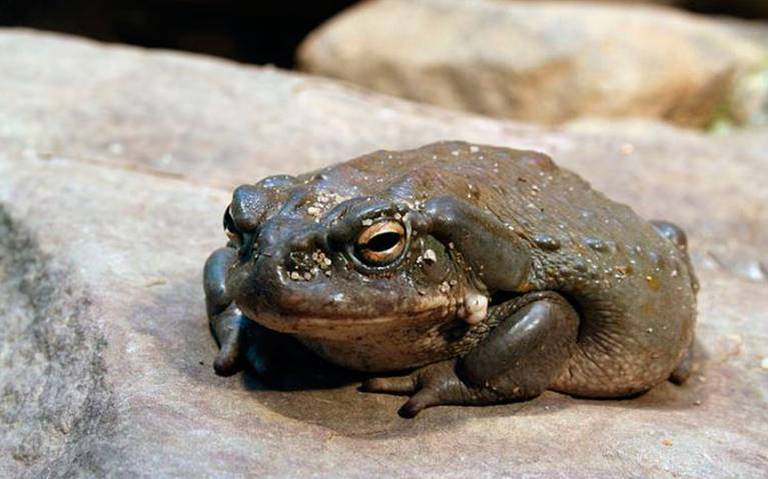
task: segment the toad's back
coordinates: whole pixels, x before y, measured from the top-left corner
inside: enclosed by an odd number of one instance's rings
[[[529,246],[531,253],[530,274],[521,291],[557,291],[570,300],[579,312],[581,318],[577,345],[554,389],[585,396],[620,396],[643,390],[667,378],[683,358],[692,341],[695,312],[696,282],[687,257],[682,233],[676,238],[662,235],[657,227],[641,218],[626,206],[609,200],[573,173],[557,167],[549,158],[539,153],[451,142],[435,144],[404,152],[377,152],[325,170],[327,177],[341,188],[353,186],[356,194],[385,195],[416,207],[423,201],[442,196],[459,198],[489,212],[507,226],[510,238],[521,239]]]

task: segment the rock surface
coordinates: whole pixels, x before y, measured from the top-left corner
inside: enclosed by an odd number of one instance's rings
[[[653,123],[579,123],[560,130],[544,130],[438,110],[346,88],[324,80],[179,54],[98,45],[82,40],[18,30],[0,31],[0,258],[0,477],[243,477],[760,477],[768,467],[768,373],[763,364],[768,352],[768,288],[765,253],[768,249],[768,137],[763,130],[712,138]],[[216,348],[206,325],[200,274],[207,253],[224,242],[219,219],[233,185],[276,172],[296,173],[380,148],[404,148],[446,138],[545,150],[611,196],[634,206],[642,215],[673,220],[688,230],[701,283],[697,373],[683,388],[666,383],[637,399],[618,401],[579,400],[550,392],[531,402],[482,408],[436,407],[409,421],[394,415],[401,398],[362,394],[352,384],[283,391],[267,390],[252,376],[217,378],[210,367]]]
[[[757,81],[758,91],[754,91],[754,77],[767,68],[768,48],[711,19],[653,5],[536,1],[374,0],[349,9],[311,34],[299,50],[299,63],[305,71],[347,80],[377,91],[443,106],[550,125],[585,116],[661,118],[681,125],[703,127],[724,118],[748,123],[768,88],[768,82]],[[730,94],[744,82],[753,82],[734,97]]]

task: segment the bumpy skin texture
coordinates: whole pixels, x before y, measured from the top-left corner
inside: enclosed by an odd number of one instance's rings
[[[274,370],[265,355],[275,331],[294,336],[327,361],[352,369],[374,372],[413,370],[406,376],[371,379],[363,383],[362,390],[411,396],[399,413],[409,418],[428,406],[443,404],[486,404],[531,398],[548,389],[589,397],[619,397],[640,393],[671,377],[678,382],[685,380],[695,321],[697,283],[687,256],[684,232],[669,223],[644,221],[627,207],[607,199],[574,174],[558,167],[542,153],[446,141],[402,152],[380,151],[300,177],[276,176],[236,189],[224,220],[233,240],[210,256],[205,268],[205,290],[212,331],[222,347],[214,367],[219,374],[233,374],[248,362],[267,377]],[[403,252],[384,264],[373,264],[360,257],[361,232],[380,223],[399,224]]]

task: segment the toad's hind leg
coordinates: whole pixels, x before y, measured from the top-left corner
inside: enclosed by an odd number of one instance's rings
[[[674,243],[679,250],[687,253],[687,236],[682,228],[670,222],[658,220],[655,220],[650,222],[659,234]]]
[[[690,278],[692,287],[694,292],[698,292],[699,288],[699,283],[694,273],[688,252],[688,246],[687,237],[683,229],[672,223],[664,221],[651,221],[651,223],[659,234],[669,240],[683,253],[684,259]],[[686,351],[678,364],[671,374],[669,380],[676,384],[681,384],[686,381],[691,374],[693,359],[693,335]]]
[[[540,292],[522,296],[497,306],[491,314],[504,319],[481,341],[479,345],[460,360],[456,368],[463,380],[474,387],[485,386],[499,394],[502,400],[515,400],[531,398],[537,396],[550,387],[560,374],[573,351],[576,343],[579,321],[578,314],[565,298],[554,292]]]
[[[693,366],[693,347],[691,344],[688,348],[680,362],[670,375],[669,380],[675,384],[680,385],[687,381],[692,372]]]
[[[688,270],[694,292],[698,292],[699,288],[699,284],[697,279],[694,274],[688,251],[688,245],[687,236],[684,230],[678,226],[670,222],[658,220],[655,220],[650,222],[658,234],[672,242],[683,255],[684,261]]]
[[[425,366],[404,377],[370,379],[362,385],[363,391],[412,396],[401,408],[399,414],[405,417],[412,417],[425,408],[440,405],[477,405],[528,399],[536,396],[548,389],[563,369],[575,345],[578,328],[578,315],[572,306],[558,294],[544,292],[527,294],[493,308],[489,319],[497,325],[475,348],[460,360],[450,360]]]

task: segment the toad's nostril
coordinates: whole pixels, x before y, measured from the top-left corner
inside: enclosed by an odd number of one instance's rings
[[[285,257],[285,267],[292,279],[311,280],[321,273],[325,274],[329,271],[332,263],[329,256],[324,231],[319,227],[312,227],[306,229],[295,235],[289,240],[288,249],[289,253]]]
[[[301,251],[301,252],[294,251],[289,254],[285,261],[285,267],[289,277],[293,280],[308,281],[315,279],[321,275],[330,276],[333,262],[321,249],[316,249],[310,253]]]
[[[302,271],[307,270],[311,268],[311,257],[308,253],[300,251],[294,251],[289,254],[287,258],[286,265],[289,271],[295,271],[293,270]]]

